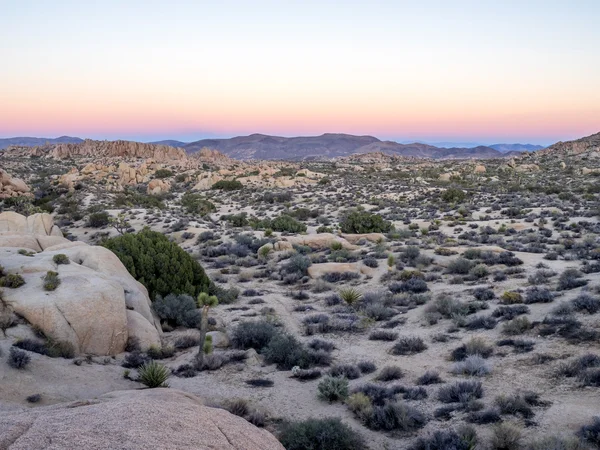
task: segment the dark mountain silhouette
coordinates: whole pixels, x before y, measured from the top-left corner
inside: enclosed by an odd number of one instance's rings
[[[511,152],[536,151],[546,148],[542,145],[526,144],[521,144],[517,143],[515,144],[494,144],[489,146],[489,147],[504,153]]]

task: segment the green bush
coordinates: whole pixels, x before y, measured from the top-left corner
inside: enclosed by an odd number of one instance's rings
[[[59,278],[58,273],[53,271],[48,271],[44,278],[43,277],[44,282],[43,284],[44,290],[49,291],[53,291],[60,285],[61,281]]]
[[[157,294],[164,296],[171,294],[186,294],[195,297],[201,292],[208,292],[211,283],[200,264],[176,244],[160,233],[145,229],[136,234],[127,234],[106,240],[103,245],[116,254],[132,276],[147,288],[151,299],[154,299]]]
[[[275,231],[283,232],[298,233],[305,232],[307,228],[306,225],[285,214],[282,214],[276,218],[271,221],[270,228]]]
[[[365,233],[387,233],[393,230],[391,222],[385,220],[379,215],[370,213],[366,211],[353,211],[343,216],[340,225],[341,231],[344,233],[360,234]]]
[[[171,170],[165,169],[159,169],[154,173],[154,177],[157,178],[161,179],[166,178],[173,176],[173,172]]]
[[[70,261],[68,256],[64,254],[57,254],[53,256],[53,262],[58,265],[65,264],[70,264]]]
[[[279,439],[283,446],[288,450],[365,450],[368,448],[361,435],[335,417],[329,419],[311,419],[301,422],[290,423],[285,426],[280,434]]]
[[[200,324],[201,314],[197,307],[195,299],[189,295],[183,294],[180,295],[170,294],[164,297],[157,293],[152,306],[159,318],[171,326],[174,327],[180,326],[190,328],[196,328]]]
[[[456,188],[449,188],[443,192],[441,197],[444,202],[449,203],[461,202],[465,199],[466,195],[464,191],[460,189]]]
[[[100,228],[108,225],[110,217],[106,211],[99,212],[93,213],[89,215],[88,220],[87,226],[93,228]]]
[[[25,284],[25,282],[22,276],[18,274],[8,274],[6,275],[1,277],[0,280],[0,286],[2,287],[13,288],[17,288]]]
[[[341,377],[326,376],[318,385],[318,397],[323,400],[330,402],[340,401],[345,400],[348,396],[348,379]]]
[[[239,190],[243,188],[243,184],[240,181],[236,180],[221,180],[212,185],[211,189],[216,190],[223,190],[228,191]]]
[[[182,207],[190,214],[196,214],[202,216],[206,216],[212,212],[217,211],[215,205],[209,201],[205,199],[199,194],[192,193],[186,192],[182,197],[180,202]]]

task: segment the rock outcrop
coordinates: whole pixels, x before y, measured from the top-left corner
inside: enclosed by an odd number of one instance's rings
[[[64,238],[48,214],[37,214],[27,217],[11,212],[0,213],[0,263],[6,274],[20,274],[26,283],[17,288],[6,288],[3,292],[4,299],[12,310],[43,331],[47,336],[57,340],[71,343],[78,354],[113,355],[123,352],[129,337],[137,337],[143,348],[160,344],[161,329],[152,312],[147,290],[129,274],[116,255],[104,247],[90,246],[81,242],[72,242]],[[49,270],[57,272],[61,284],[53,291],[44,291],[43,278]],[[56,254],[65,254],[71,263],[58,265],[52,260]],[[27,250],[33,254],[23,254],[22,250]]]
[[[246,450],[284,450],[284,448],[269,431],[255,427],[242,418],[234,415],[225,410],[204,406],[198,397],[178,390],[161,388],[157,389],[118,391],[106,394],[96,399],[0,414],[0,448],[15,450],[39,450],[94,449],[134,450],[151,449]]]
[[[0,169],[0,199],[23,196],[31,196],[30,189],[24,181],[18,178],[10,176],[6,171]]]
[[[63,159],[77,157],[92,157],[96,158],[107,157],[132,158],[152,159],[157,162],[166,162],[187,161],[187,155],[184,150],[164,145],[150,144],[120,140],[114,141],[97,141],[88,139],[81,143],[65,143],[55,145],[50,152],[49,155],[57,159]]]

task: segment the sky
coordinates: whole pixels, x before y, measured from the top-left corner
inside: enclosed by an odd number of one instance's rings
[[[55,137],[65,135],[103,139],[159,140],[170,139],[190,141],[206,137],[222,137],[258,133],[292,136],[335,132],[375,136],[381,139],[484,143],[512,142],[546,144],[600,132],[600,0],[513,0],[329,1],[197,0],[193,1],[115,0],[92,1],[0,0],[0,137],[23,136]]]

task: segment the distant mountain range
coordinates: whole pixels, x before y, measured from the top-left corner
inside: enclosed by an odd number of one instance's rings
[[[544,148],[540,146],[513,144],[495,144],[495,146],[478,146],[471,148],[458,147],[444,148],[422,143],[403,144],[392,141],[383,141],[371,136],[359,136],[327,133],[320,136],[294,137],[290,138],[259,134],[255,134],[225,139],[205,139],[181,145],[188,153],[193,153],[203,148],[216,150],[235,159],[278,159],[297,160],[342,157],[357,154],[375,152],[382,152],[388,154],[426,158],[443,159],[478,158],[499,158],[516,155],[521,151]]]
[[[290,137],[292,138],[257,134],[220,139],[205,139],[188,143],[176,140],[163,140],[150,143],[182,148],[189,153],[195,153],[204,148],[215,150],[235,159],[296,160],[332,158],[374,152],[381,152],[392,155],[440,159],[487,158],[498,158],[514,156],[523,151],[534,151],[544,148],[543,146],[527,144],[496,144],[488,146],[481,145],[472,147],[443,147],[422,143],[400,143],[393,141],[382,141],[372,136],[359,136],[344,134],[327,133],[320,136]],[[20,146],[39,146],[47,144],[72,143],[80,143],[84,140],[76,137],[63,136],[56,138],[44,138],[22,137],[0,139],[0,150],[13,145]]]
[[[64,136],[56,138],[48,138],[26,137],[0,138],[0,149],[4,149],[10,146],[25,146],[30,147],[39,146],[47,144],[72,143],[79,143],[84,141],[83,139],[76,137]]]

